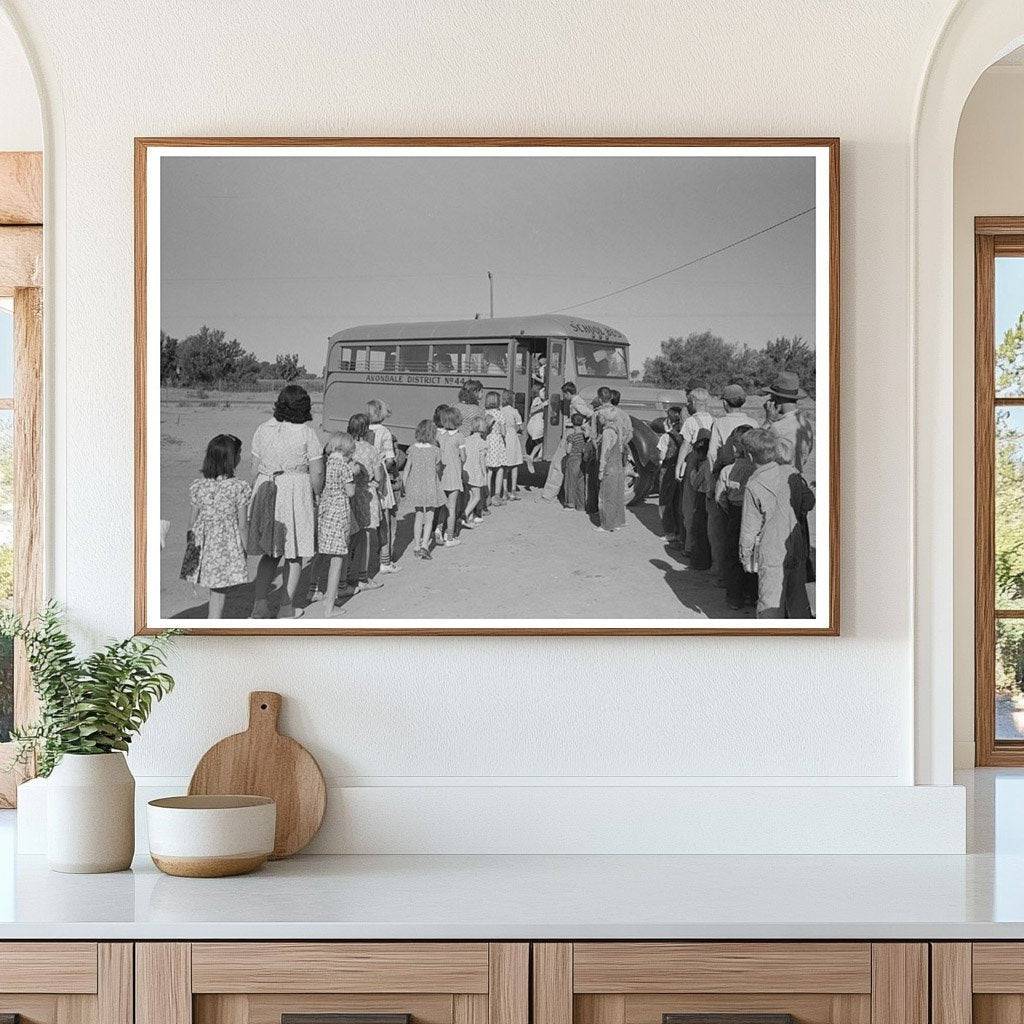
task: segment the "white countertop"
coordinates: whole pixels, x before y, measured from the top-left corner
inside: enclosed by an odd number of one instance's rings
[[[41,857],[13,860],[14,871],[0,876],[0,938],[179,939],[757,939],[870,938],[885,939],[1024,938],[1024,856],[971,855],[874,857],[670,856],[400,856],[301,857],[272,864],[252,876],[218,880],[186,880],[165,876],[140,859],[134,871],[102,876],[59,875],[48,871]]]

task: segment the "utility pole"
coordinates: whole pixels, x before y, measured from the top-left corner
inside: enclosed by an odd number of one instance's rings
[[[494,319],[494,299],[493,276],[492,271],[487,271],[487,275],[489,283],[489,294],[490,318]]]

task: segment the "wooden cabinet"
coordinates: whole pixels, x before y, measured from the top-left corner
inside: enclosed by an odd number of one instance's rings
[[[0,1016],[13,1016],[23,1024],[132,1024],[133,946],[128,943],[61,942],[0,942]]]
[[[299,942],[267,943],[212,942],[208,943],[139,943],[136,948],[136,1024],[281,1024],[285,1014],[296,1024],[327,1014],[410,1015],[411,1024],[529,1024],[529,946],[525,943],[456,942],[336,943]]]
[[[978,942],[974,943],[935,943],[931,945],[932,967],[932,1024],[1014,1024],[1024,1020],[1024,942]]]
[[[533,945],[533,1024],[669,1024],[667,1015],[694,1014],[738,1015],[734,1024],[756,1024],[762,1015],[792,1015],[796,1024],[928,1024],[928,948],[924,943],[826,943],[604,942],[600,943],[539,943]],[[763,1018],[765,1024],[780,1024],[777,1019]]]

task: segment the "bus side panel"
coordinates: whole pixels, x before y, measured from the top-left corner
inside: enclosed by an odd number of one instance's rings
[[[416,375],[334,371],[326,375],[322,419],[322,428],[325,434],[346,431],[349,416],[366,410],[366,404],[372,397],[385,401],[392,411],[386,422],[399,445],[412,444],[416,426],[423,419],[431,419],[437,404],[456,404],[460,387],[466,378],[462,375],[456,376],[441,375],[421,376],[413,383],[404,378]],[[507,378],[488,376],[480,378],[486,390],[500,390],[508,386]]]

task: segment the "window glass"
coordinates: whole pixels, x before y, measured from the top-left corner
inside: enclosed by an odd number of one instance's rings
[[[362,362],[364,369],[366,360],[366,348],[336,344],[331,347],[328,369],[335,371],[352,371],[358,368],[358,363]]]
[[[466,372],[473,376],[506,376],[508,372],[508,347],[506,343],[479,343],[470,345],[469,364]]]
[[[551,344],[550,353],[550,372],[554,375],[561,376],[563,371],[562,363],[563,355],[563,343]]]
[[[615,378],[626,378],[628,374],[628,365],[625,346],[600,343],[587,342],[575,340],[577,375],[581,376]]]
[[[1024,259],[1014,256],[995,258],[995,296],[994,303],[995,339],[995,392],[997,397],[1024,397],[1024,313],[1021,298],[1024,293]]]
[[[435,373],[450,375],[462,374],[467,372],[466,352],[466,342],[439,342],[432,345],[432,368]]]
[[[995,414],[995,602],[996,609],[1024,609],[1024,407],[997,407]]]
[[[407,372],[423,373],[429,371],[429,346],[425,344],[403,344],[398,347],[398,369]]]
[[[999,619],[996,623],[996,705],[995,712],[997,740],[1024,740],[1024,624],[1019,620]]]
[[[381,372],[394,370],[397,365],[397,345],[393,344],[386,345],[373,345],[369,346],[368,368],[370,372]]]

